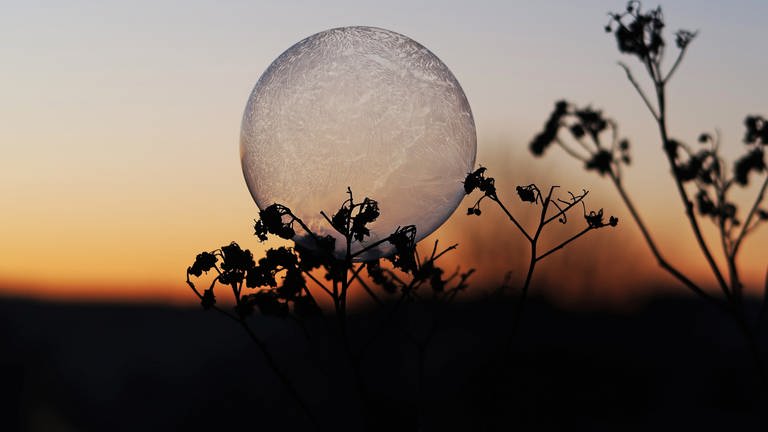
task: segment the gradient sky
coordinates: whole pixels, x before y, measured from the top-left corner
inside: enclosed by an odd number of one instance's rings
[[[350,25],[378,26],[402,33],[425,45],[447,64],[462,85],[473,109],[478,132],[478,159],[512,192],[514,184],[553,183],[575,190],[592,189],[592,207],[605,207],[626,221],[613,235],[601,231],[552,265],[569,272],[545,271],[543,279],[573,281],[562,285],[578,297],[625,298],[636,291],[615,287],[595,288],[582,275],[600,274],[605,281],[661,279],[660,271],[649,271],[652,261],[611,188],[595,175],[581,173],[578,165],[560,155],[536,161],[526,152],[527,143],[542,125],[555,100],[562,98],[606,109],[634,144],[635,165],[626,179],[669,256],[696,254],[691,235],[683,229],[682,208],[675,200],[651,119],[616,63],[620,59],[613,38],[602,31],[609,10],[623,9],[624,1],[480,2],[379,2],[195,1],[161,2],[17,1],[4,4],[0,20],[0,207],[0,292],[10,295],[64,298],[122,298],[173,301],[193,300],[183,284],[184,272],[196,253],[236,240],[246,247],[260,248],[250,226],[257,210],[245,186],[239,164],[238,141],[241,116],[248,95],[259,76],[280,53],[304,37],[329,28]],[[768,2],[670,1],[664,5],[669,27],[701,30],[670,88],[671,134],[691,143],[700,131],[720,128],[729,156],[739,154],[745,114],[768,114],[764,17],[768,15]],[[480,270],[479,281],[501,280],[505,268],[517,269],[526,258],[509,225],[510,242],[496,242],[487,227],[494,219],[469,221],[459,212],[433,237],[462,244],[452,260],[473,266],[486,257],[494,263]],[[764,273],[766,233],[761,232],[742,253],[750,283]],[[704,275],[697,259],[683,259],[683,267],[697,275]],[[617,249],[631,260],[614,260]]]

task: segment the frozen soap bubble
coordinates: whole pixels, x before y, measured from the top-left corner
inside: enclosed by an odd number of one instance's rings
[[[365,27],[343,27],[317,33],[295,44],[279,56],[258,80],[248,100],[242,122],[240,148],[242,167],[249,190],[260,210],[276,202],[287,206],[315,232],[321,235],[332,234],[337,238],[337,252],[345,248],[342,238],[319,213],[334,214],[347,197],[346,190],[350,187],[357,202],[369,197],[378,201],[381,214],[370,226],[371,234],[363,243],[353,243],[353,252],[389,235],[401,226],[416,225],[417,241],[430,234],[446,220],[459,204],[464,194],[462,181],[473,168],[476,152],[476,132],[470,106],[461,87],[446,65],[425,47],[403,35],[379,28]],[[364,254],[363,259],[372,259],[391,253],[393,247],[386,242]],[[311,248],[313,241],[302,237],[303,231],[297,227],[297,240]]]

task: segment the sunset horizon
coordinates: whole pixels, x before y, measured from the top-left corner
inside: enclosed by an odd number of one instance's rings
[[[627,222],[602,240],[607,246],[591,251],[595,260],[635,245],[642,261],[643,271],[633,265],[626,269],[641,276],[650,273],[663,279],[614,190],[594,173],[585,173],[564,154],[536,160],[526,150],[554,103],[563,98],[592,105],[619,123],[621,131],[634,145],[633,165],[626,170],[628,186],[657,234],[662,250],[698,275],[704,276],[708,268],[696,254],[695,239],[687,233],[674,241],[664,240],[685,229],[684,210],[667,178],[660,143],[641,102],[616,62],[629,60],[614,52],[614,42],[602,30],[604,13],[616,6],[614,1],[594,2],[570,11],[568,6],[531,8],[523,16],[549,16],[544,28],[522,24],[517,28],[502,21],[522,19],[517,4],[501,7],[485,27],[499,32],[498,36],[480,32],[471,37],[458,36],[472,28],[458,23],[434,21],[432,27],[362,6],[356,10],[327,9],[323,14],[305,15],[294,27],[251,27],[272,36],[260,41],[254,55],[239,55],[248,51],[221,49],[220,59],[200,69],[204,44],[195,51],[191,41],[180,45],[188,48],[171,55],[168,46],[144,41],[147,45],[142,51],[129,44],[134,15],[123,10],[92,6],[92,14],[60,18],[48,30],[59,29],[57,42],[47,31],[25,39],[27,45],[6,46],[6,60],[14,66],[3,73],[7,92],[2,102],[7,127],[0,134],[3,143],[17,143],[5,153],[1,182],[3,201],[9,205],[1,229],[3,262],[0,263],[3,286],[23,285],[34,298],[44,296],[43,291],[65,299],[67,291],[78,286],[101,286],[108,291],[110,285],[158,287],[157,300],[186,296],[183,272],[199,250],[215,248],[235,240],[257,251],[263,250],[252,235],[252,221],[259,212],[249,195],[237,160],[238,130],[245,99],[253,84],[278,53],[314,32],[355,22],[393,29],[429,46],[454,72],[466,90],[478,127],[478,164],[486,167],[507,186],[501,192],[512,203],[515,185],[560,185],[562,191],[590,190],[589,205],[611,211]],[[747,22],[757,15],[746,8],[729,8],[729,14],[715,15],[715,3],[667,5],[666,14],[684,27],[690,25],[702,30],[671,86],[675,99],[670,107],[676,137],[693,145],[700,132],[720,130],[727,158],[734,160],[744,133],[744,116],[765,111],[757,93],[741,89],[760,87],[755,60],[735,53],[749,51],[751,26],[729,33],[728,23]],[[464,203],[432,238],[462,245],[453,255],[468,266],[481,267],[462,251],[481,247],[472,243],[487,227],[461,215]],[[156,33],[174,39],[191,36],[191,28],[163,25],[168,8],[159,8],[157,19],[146,21]],[[228,31],[207,36],[208,43],[221,48],[247,30],[247,26],[228,26]],[[36,10],[43,26],[56,10],[16,8],[18,23]],[[753,287],[765,275],[759,261],[743,263]],[[244,11],[220,10],[208,17],[220,23],[231,22]],[[487,245],[492,261],[507,261],[510,270],[519,259],[495,254],[496,245]],[[569,64],[568,80],[556,80],[555,64]],[[4,31],[9,38],[29,32],[11,22]],[[90,19],[97,14],[117,22],[110,30]],[[58,81],[40,82],[44,70],[58,70]],[[187,20],[202,19],[202,10],[187,10]],[[206,96],[202,100],[186,89],[194,83]],[[721,69],[723,55],[741,69]],[[767,234],[758,231],[750,245],[763,244]],[[740,87],[717,86],[719,83],[740,81]],[[504,275],[476,275],[489,281]],[[116,300],[131,293],[116,289]],[[490,37],[512,43],[489,44]],[[157,68],[137,68],[143,60]],[[756,258],[759,248],[742,255]],[[58,43],[65,59],[52,50]],[[515,232],[503,233],[514,244]],[[290,8],[273,10],[275,14],[289,13]],[[504,262],[492,265],[497,272],[504,268]],[[139,287],[141,298],[152,294]],[[714,231],[709,242],[718,247]],[[332,211],[332,209],[307,209],[309,212]],[[723,50],[738,43],[740,50]],[[552,28],[572,37],[559,37]],[[577,58],[575,46],[585,53]]]
[[[768,110],[764,87],[767,2],[592,0],[581,2],[360,2],[333,0],[321,4],[272,0],[253,2],[41,2],[10,1],[0,17],[0,96],[0,203],[0,347],[0,429],[11,431],[200,431],[246,429],[362,431],[537,430],[755,430],[765,426],[768,401]]]

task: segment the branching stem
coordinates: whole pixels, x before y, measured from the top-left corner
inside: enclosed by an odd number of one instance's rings
[[[638,83],[635,79],[631,71],[627,65],[621,62],[617,63],[623,68],[626,74],[628,79],[633,86],[641,97],[644,102],[654,118],[658,121],[660,120],[660,117],[656,110],[651,103],[649,99]]]
[[[718,300],[707,293],[665,259],[640,215],[633,202],[628,195],[623,185],[620,180],[614,173],[610,173],[611,179],[627,209],[640,230],[647,245],[656,259],[659,266],[681,282],[692,291],[700,297],[722,305]]]
[[[764,200],[766,192],[768,189],[768,175],[766,175],[762,185],[739,234],[734,243],[733,246],[731,255],[735,258],[738,252],[743,240],[749,232],[753,221],[761,203]]]
[[[489,197],[492,201],[496,202],[502,210],[518,229],[528,240],[530,243],[534,240],[531,236],[525,229],[509,211],[498,198],[496,195],[490,196]]]
[[[277,377],[283,386],[294,400],[315,430],[320,430],[319,424],[313,414],[308,405],[301,396],[293,383],[281,369],[265,343],[253,331],[247,323],[245,319],[222,309],[213,304],[210,308],[239,324],[246,332],[249,337],[263,355],[269,367]],[[203,296],[189,279],[189,274],[186,275],[187,283],[198,298],[202,301]]]
[[[683,184],[678,176],[673,176],[679,194],[685,208],[685,212],[698,244],[704,255],[718,283],[726,298],[730,299],[732,294],[703,236],[693,209],[693,204],[690,200]],[[659,116],[657,120],[658,127],[670,168],[674,172],[676,165],[671,152],[667,150],[670,146],[666,122],[665,91],[664,84],[654,76],[659,109]]]

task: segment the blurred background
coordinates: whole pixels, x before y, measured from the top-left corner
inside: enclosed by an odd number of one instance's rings
[[[196,254],[236,241],[259,256],[274,243],[259,244],[251,228],[258,211],[243,181],[238,150],[241,112],[258,77],[281,52],[305,37],[325,29],[350,25],[379,26],[407,35],[430,49],[455,73],[471,104],[478,132],[478,164],[487,167],[508,207],[526,223],[536,216],[514,196],[515,185],[559,185],[562,191],[589,189],[588,207],[620,217],[618,228],[596,231],[538,266],[531,301],[509,364],[487,367],[507,331],[511,305],[489,296],[510,271],[512,287],[521,285],[528,256],[525,242],[497,209],[486,204],[482,217],[465,217],[465,204],[420,246],[460,244],[441,261],[446,270],[477,268],[464,302],[441,312],[442,329],[425,353],[424,393],[416,388],[414,346],[392,329],[370,355],[364,373],[391,430],[509,430],[512,425],[592,430],[741,429],[767,420],[757,377],[741,334],[725,313],[692,297],[657,267],[613,187],[556,149],[535,160],[526,148],[560,98],[605,110],[632,142],[633,166],[625,172],[626,184],[666,256],[704,286],[715,289],[676,196],[653,121],[616,61],[625,61],[642,77],[638,64],[618,53],[614,37],[604,32],[608,12],[625,8],[622,0],[365,2],[357,1],[160,1],[106,2],[6,1],[0,14],[0,406],[1,430],[45,431],[278,429],[307,430],[308,426],[246,335],[221,316],[202,312],[183,279]],[[692,144],[701,132],[721,132],[725,156],[733,160],[742,153],[743,119],[748,114],[768,114],[765,90],[766,1],[674,0],[663,5],[670,32],[680,28],[700,31],[669,88],[669,118],[672,137]],[[311,325],[313,339],[307,343],[292,322],[257,317],[253,324],[325,424],[360,431],[354,408],[356,402],[337,360],[325,325]],[[768,229],[750,239],[740,255],[748,293],[758,294],[765,272]],[[360,336],[382,317],[361,307],[351,319]],[[434,314],[416,309],[397,318],[407,327]],[[561,229],[544,242],[551,244],[566,234]],[[717,251],[714,231],[704,233]],[[760,306],[748,299],[749,311]]]
[[[0,22],[2,67],[0,71],[0,202],[3,208],[0,229],[0,295],[41,299],[135,301],[181,304],[194,302],[183,281],[185,270],[199,251],[213,249],[234,240],[258,253],[265,248],[252,236],[252,220],[258,214],[241,175],[238,149],[240,120],[247,97],[259,76],[280,53],[306,36],[335,26],[374,25],[403,33],[429,48],[448,65],[461,83],[473,109],[478,133],[478,164],[486,165],[514,212],[525,219],[526,206],[515,203],[515,184],[560,185],[563,191],[590,189],[589,206],[618,216],[622,222],[616,230],[598,232],[546,263],[536,277],[559,282],[553,300],[569,304],[599,303],[611,307],[625,307],[671,281],[657,268],[611,185],[554,149],[544,159],[533,159],[526,146],[542,126],[555,101],[564,98],[582,105],[591,104],[619,122],[621,132],[633,142],[633,165],[627,173],[627,185],[667,254],[704,285],[712,285],[673,189],[653,121],[616,62],[626,61],[642,76],[637,64],[617,52],[614,38],[603,31],[608,11],[623,10],[624,1],[480,2],[290,2],[274,1],[240,2],[173,1],[120,3],[31,1],[6,3]],[[719,1],[674,1],[663,5],[670,31],[681,28],[700,31],[670,88],[669,114],[672,136],[692,144],[700,132],[720,130],[728,158],[740,155],[744,116],[768,113],[763,90],[767,59],[762,54],[765,32],[761,20],[768,8],[764,2],[743,0],[725,6]],[[490,206],[481,218],[466,218],[462,207],[444,226],[424,242],[460,243],[450,264],[477,268],[476,285],[498,284],[509,269],[519,276],[527,256],[520,235]],[[762,283],[766,232],[758,233],[742,253],[745,278],[752,290]]]

